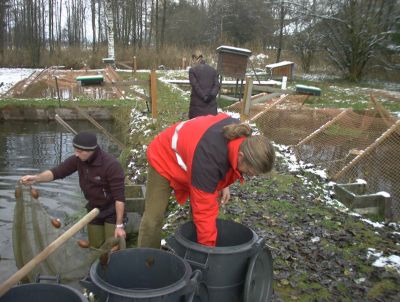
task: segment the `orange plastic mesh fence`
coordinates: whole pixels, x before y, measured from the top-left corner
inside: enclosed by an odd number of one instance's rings
[[[363,115],[349,110],[339,118],[321,131],[310,136],[310,139],[306,142],[295,146],[295,151],[298,158],[306,162],[315,164],[327,169],[328,175],[333,176],[344,166],[352,160],[354,156],[366,148],[384,133],[388,128],[381,118],[371,117],[371,113],[367,112]]]
[[[307,107],[304,103],[306,96],[296,96],[292,95],[270,100],[266,103],[253,105],[250,107],[249,120],[256,123],[260,131],[276,143],[293,146],[298,159],[324,168],[332,179],[336,176],[339,183],[351,182],[358,178],[364,179],[367,183],[368,191],[372,193],[385,191],[391,195],[392,202],[391,211],[394,218],[400,218],[400,186],[396,186],[400,181],[400,173],[396,173],[400,167],[400,152],[396,152],[400,145],[400,129],[394,130],[389,134],[385,134],[398,121],[389,112],[372,97],[370,105],[366,111],[356,112],[350,109],[315,109]],[[227,110],[242,113],[242,103],[235,103]],[[372,146],[374,150],[363,156],[361,155]],[[355,162],[352,162],[356,157],[362,157]]]
[[[366,179],[369,192],[388,192],[391,196],[390,214],[396,219],[400,219],[400,175],[399,171],[400,165],[400,154],[399,150],[400,142],[400,120],[383,134],[378,141],[369,146],[367,149],[334,176],[335,180],[340,183],[352,182],[358,178]]]

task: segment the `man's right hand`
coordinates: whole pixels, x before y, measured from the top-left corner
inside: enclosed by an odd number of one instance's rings
[[[54,178],[53,173],[49,170],[47,170],[39,174],[33,175],[26,175],[21,177],[20,182],[24,185],[31,185],[35,183],[48,182],[52,181]]]
[[[212,95],[208,95],[207,100],[208,103],[212,101],[215,97]]]
[[[24,185],[31,185],[37,182],[37,175],[26,175],[21,177],[20,182]]]

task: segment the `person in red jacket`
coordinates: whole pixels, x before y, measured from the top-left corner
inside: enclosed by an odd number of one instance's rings
[[[164,216],[172,190],[174,190],[176,199],[179,204],[183,204],[190,198],[193,220],[196,227],[198,243],[208,246],[215,246],[217,237],[216,221],[219,210],[219,204],[227,203],[230,197],[229,185],[238,180],[243,181],[243,175],[252,176],[269,172],[272,168],[275,156],[274,148],[267,138],[261,135],[251,136],[251,128],[226,114],[221,113],[217,115],[200,116],[187,121],[179,122],[171,126],[156,136],[147,148],[148,170],[145,209],[139,230],[138,247],[145,247],[160,248],[161,232]]]

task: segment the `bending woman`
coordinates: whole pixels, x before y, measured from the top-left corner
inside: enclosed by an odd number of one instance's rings
[[[243,181],[243,175],[253,176],[269,172],[272,168],[275,156],[274,148],[267,138],[261,135],[251,136],[251,128],[246,124],[240,124],[240,121],[222,113],[215,116],[211,115],[203,116],[174,124],[159,134],[150,144],[147,151],[147,156],[149,164],[147,183],[145,209],[139,230],[138,247],[160,248],[161,233],[165,212],[173,189],[178,204],[184,204],[189,198],[192,210],[193,220],[196,227],[198,243],[208,246],[216,246],[217,230],[216,221],[219,210],[219,204],[227,203],[230,197],[229,185],[238,180]]]

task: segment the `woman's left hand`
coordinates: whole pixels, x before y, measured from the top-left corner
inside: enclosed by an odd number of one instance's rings
[[[227,203],[229,201],[230,197],[230,192],[229,187],[227,187],[223,189],[220,192],[219,201],[221,205],[223,205]]]

